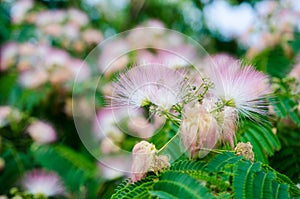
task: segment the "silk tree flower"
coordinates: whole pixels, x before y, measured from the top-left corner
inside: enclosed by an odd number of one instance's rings
[[[45,144],[53,142],[56,140],[56,132],[52,125],[51,125],[48,123],[40,121],[35,121],[37,122],[33,122],[27,129],[28,134],[30,135],[35,142],[41,144]]]
[[[176,71],[160,65],[145,65],[143,66],[135,67],[131,69],[125,73],[120,75],[118,82],[114,84],[114,90],[112,98],[112,105],[114,106],[141,107],[148,106],[154,104],[162,110],[169,110],[172,106],[176,104],[184,101],[187,95],[189,87],[183,74]]]
[[[24,189],[25,190],[32,194],[42,194],[45,196],[51,196],[60,195],[65,193],[65,191],[63,183],[58,175],[54,172],[50,172],[39,169],[35,169],[26,173],[23,177],[21,181],[21,184]]]
[[[132,151],[132,155],[133,159],[131,171],[131,181],[134,182],[138,181],[145,177],[148,171],[152,171],[156,173],[160,170],[161,170],[170,166],[169,159],[167,156],[163,155],[157,155],[157,151],[155,145],[152,144],[146,141],[141,141],[135,145]]]
[[[210,78],[214,83],[214,89],[212,89],[212,93],[223,101],[225,105],[233,107],[237,109],[237,111],[250,118],[251,113],[265,114],[267,105],[264,99],[269,92],[268,77],[262,73],[257,71],[251,66],[242,66],[242,62],[237,60],[229,61],[223,61],[217,58],[218,59],[213,59],[215,65],[208,67],[210,68],[206,71]]]
[[[233,107],[224,107],[224,109],[221,114],[222,114],[223,118],[221,126],[222,130],[222,132],[220,136],[220,139],[223,141],[229,142],[230,145],[233,149],[234,147],[234,141],[235,135],[237,128],[238,113],[237,112]]]
[[[181,140],[185,148],[189,153],[191,158],[199,157],[201,158],[208,154],[210,149],[212,149],[216,144],[219,138],[220,130],[218,123],[213,114],[206,110],[206,106],[202,104],[198,103],[190,103],[185,106],[183,110],[183,119],[181,124],[179,133],[180,133]]]

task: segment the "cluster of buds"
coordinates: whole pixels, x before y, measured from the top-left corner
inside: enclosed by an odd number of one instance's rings
[[[239,142],[236,146],[234,150],[236,155],[239,156],[243,155],[244,157],[252,162],[254,162],[254,154],[252,149],[253,147],[250,142],[245,143],[241,142]]]

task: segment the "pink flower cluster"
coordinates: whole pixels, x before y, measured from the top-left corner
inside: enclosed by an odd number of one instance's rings
[[[34,3],[30,0],[22,0],[20,1],[16,1],[13,5],[11,11],[12,23],[19,24],[25,22],[36,25],[35,35],[40,41],[49,42],[54,39],[63,47],[78,53],[81,53],[93,46],[97,44],[103,40],[103,36],[100,30],[88,27],[89,23],[90,23],[89,18],[86,14],[80,10],[73,8],[65,10],[60,9],[56,10],[44,10],[38,9],[39,11],[34,10]]]
[[[179,73],[174,69],[166,68],[159,65],[147,65],[134,67],[119,76],[118,80],[114,85],[114,90],[111,101],[114,106],[133,108],[145,107],[149,109],[150,113],[164,116],[179,126],[179,135],[183,145],[188,152],[191,158],[203,157],[209,153],[219,141],[227,141],[234,149],[234,139],[237,127],[237,122],[240,114],[246,117],[255,119],[255,115],[259,114],[266,115],[267,105],[266,97],[270,92],[268,80],[267,76],[260,72],[255,70],[253,66],[246,65],[230,56],[222,54],[212,57],[211,62],[206,61],[202,64],[203,73],[199,74],[201,81],[188,82],[188,73]],[[131,179],[134,182],[144,177],[147,171],[152,171],[155,167],[157,158],[155,146],[147,142],[143,141],[134,146],[133,153],[132,174]]]
[[[75,80],[80,81],[86,80],[90,75],[90,70],[88,66],[81,60],[76,58],[72,58],[66,51],[59,49],[43,44],[24,43],[20,44],[11,42],[4,45],[2,49],[2,54],[0,58],[1,67],[0,70],[3,71],[7,70],[12,67],[15,67],[20,74],[19,79],[20,84],[28,88],[35,88],[40,86],[47,82],[49,82],[55,85],[62,85],[67,82]]]
[[[181,37],[176,33],[166,29],[164,25],[160,21],[154,20],[149,20],[138,26],[125,35],[120,35],[114,40],[102,44],[102,48],[98,63],[100,71],[107,77],[111,76],[112,74],[125,68],[128,64],[131,51],[135,52],[134,57],[135,62],[141,65],[146,64],[159,65],[163,65],[170,68],[179,68],[191,65],[190,61],[195,61],[197,54],[196,55],[197,50],[194,46],[190,45]],[[149,28],[146,30],[142,28]]]

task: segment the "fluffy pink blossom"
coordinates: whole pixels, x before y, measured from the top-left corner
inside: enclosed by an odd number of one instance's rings
[[[238,115],[236,109],[235,109],[232,107],[224,107],[224,111],[222,112],[223,116],[223,121],[221,127],[222,127],[221,140],[229,142],[230,145],[233,149],[234,145],[234,141],[235,135],[237,129],[237,125]]]
[[[265,112],[266,104],[264,100],[265,96],[270,92],[268,82],[267,76],[262,73],[257,71],[251,66],[242,66],[242,62],[235,60],[230,61],[229,59],[223,60],[219,58],[213,59],[215,65],[207,66],[208,68],[207,72],[210,78],[214,83],[214,88],[212,89],[212,93],[223,101],[230,104],[230,106],[235,107],[238,111],[246,116],[251,116],[251,113],[255,113],[264,114]]]
[[[131,178],[132,181],[134,182],[139,180],[145,177],[146,173],[150,170],[152,162],[154,162],[155,157],[156,149],[154,145],[145,141],[142,141],[135,145],[132,152],[133,160],[131,171],[132,171]]]
[[[188,86],[184,75],[176,71],[163,66],[157,65],[144,65],[146,66],[135,67],[131,69],[125,73],[120,75],[118,82],[114,84],[114,92],[112,98],[112,102],[113,106],[123,106],[142,107],[146,105],[154,104],[160,108],[166,110],[170,109],[174,105],[178,103],[183,102],[187,94],[188,90]]]
[[[157,155],[157,151],[154,145],[146,141],[141,141],[135,145],[132,151],[132,157],[133,159],[131,171],[131,177],[130,177],[132,182],[135,182],[145,177],[148,171],[152,171],[156,173],[160,170],[170,166],[168,157],[164,155]]]
[[[198,157],[203,157],[208,154],[210,149],[214,147],[218,140],[220,131],[217,120],[215,118],[209,111],[207,111],[205,106],[198,103],[190,103],[185,106],[183,112],[183,119],[180,128],[180,136],[183,144],[186,149],[189,153],[191,158]]]
[[[44,144],[54,142],[56,139],[56,132],[54,128],[49,124],[41,121],[37,121],[33,123],[27,128],[28,135],[29,134],[36,143]]]
[[[48,172],[43,170],[37,169],[31,171],[26,173],[22,179],[22,187],[27,191],[32,194],[42,194],[46,196],[53,196],[63,194],[65,192],[63,183],[58,175],[54,172]]]

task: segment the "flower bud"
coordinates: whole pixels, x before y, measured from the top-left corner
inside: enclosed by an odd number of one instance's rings
[[[132,152],[133,152],[133,162],[131,170],[131,182],[135,182],[142,179],[144,177],[145,177],[148,171],[153,171],[154,173],[158,173],[158,171],[166,168],[170,166],[168,157],[164,155],[157,155],[157,151],[154,145],[145,141],[141,141],[135,145]]]
[[[254,161],[254,154],[252,150],[253,147],[252,146],[250,142],[245,143],[241,142],[239,142],[235,148],[235,152],[237,156],[243,155],[244,157],[252,162]]]

